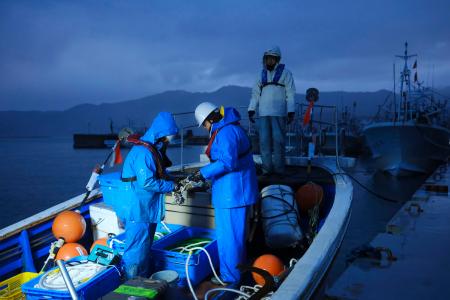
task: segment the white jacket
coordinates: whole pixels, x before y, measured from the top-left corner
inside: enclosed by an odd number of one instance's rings
[[[259,116],[286,116],[288,112],[295,112],[295,101],[294,96],[296,91],[292,73],[287,69],[285,67],[278,83],[286,86],[268,85],[261,90],[261,72],[254,86],[252,92],[252,97],[248,109],[250,111],[257,111],[258,107]],[[274,70],[268,72],[267,77],[268,82],[272,81],[275,74],[276,66],[275,66]]]

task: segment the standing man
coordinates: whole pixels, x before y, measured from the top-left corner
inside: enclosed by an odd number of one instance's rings
[[[165,158],[165,149],[169,141],[167,137],[178,133],[178,128],[172,115],[167,112],[160,112],[156,117],[147,132],[140,138],[129,138],[128,141],[134,144],[125,160],[122,173],[122,180],[125,186],[124,199],[130,208],[125,214],[125,221],[126,243],[123,257],[126,273],[129,279],[137,276],[148,277],[150,269],[150,252],[157,223],[163,219],[165,214],[164,201],[164,194],[173,191],[175,187],[174,182],[169,180],[166,173],[167,162]]]
[[[198,181],[207,179],[212,181],[212,204],[215,210],[215,223],[220,263],[220,276],[223,282],[228,283],[240,281],[240,273],[236,268],[237,264],[246,262],[246,254],[245,243],[248,224],[247,219],[249,212],[250,206],[256,203],[258,194],[256,173],[251,148],[251,144],[245,132],[239,125],[240,115],[234,108],[228,107],[221,113],[216,105],[208,102],[203,102],[195,109],[195,117],[199,127],[203,126],[210,134],[210,140],[206,151],[211,163],[202,168],[198,172],[191,176],[191,180]],[[212,282],[218,284],[219,282],[213,277]]]
[[[263,59],[263,69],[252,91],[252,97],[248,109],[249,120],[254,123],[257,109],[259,114],[259,136],[263,171],[263,175],[269,175],[274,172],[279,174],[283,174],[285,170],[285,126],[293,121],[295,114],[295,86],[292,74],[284,65],[279,63],[281,58],[280,47],[276,46],[264,52]],[[272,158],[272,148],[273,150],[273,161]]]

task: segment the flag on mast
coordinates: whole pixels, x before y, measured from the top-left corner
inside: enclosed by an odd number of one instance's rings
[[[417,69],[417,60],[415,60],[415,61],[412,68],[415,69]]]

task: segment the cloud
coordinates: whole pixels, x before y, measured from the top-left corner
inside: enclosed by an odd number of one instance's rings
[[[434,65],[434,81],[448,86],[450,53],[448,38],[450,34],[449,1],[439,0],[431,2],[418,0],[384,1],[255,1],[180,1],[39,1],[1,1],[0,7],[0,110],[13,109],[65,109],[82,102],[100,103],[131,99],[168,90],[210,91],[229,84],[251,86],[260,72],[262,51],[273,44],[279,44],[283,52],[283,60],[294,74],[299,92],[312,84],[324,90],[343,90],[358,91],[391,88],[393,55],[402,53],[404,40],[408,40],[412,52],[419,54],[423,74],[431,74]]]

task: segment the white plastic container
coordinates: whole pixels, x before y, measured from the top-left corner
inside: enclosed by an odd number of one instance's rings
[[[288,186],[284,185],[271,185],[264,188],[261,192],[261,211],[266,244],[272,248],[282,248],[295,246],[298,242],[302,240],[303,236],[301,229],[298,222],[298,211],[296,202],[294,198],[292,189]]]
[[[104,203],[98,203],[90,205],[89,210],[91,218],[93,236],[94,240],[101,238],[108,237],[108,234],[111,233],[117,235],[125,231],[120,225],[119,219],[113,209],[109,206]]]
[[[176,271],[170,270],[162,270],[151,275],[150,279],[155,280],[164,280],[168,283],[170,287],[176,287],[179,280],[179,275]]]

